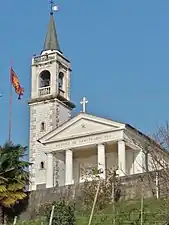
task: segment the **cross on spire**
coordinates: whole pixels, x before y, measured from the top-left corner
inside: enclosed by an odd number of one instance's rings
[[[56,5],[55,5],[53,0],[49,0],[50,6],[50,15],[54,15],[53,14],[54,11],[58,11],[58,8],[60,8]]]
[[[85,113],[86,111],[86,104],[88,103],[88,99],[87,101],[86,97],[83,97],[81,102],[80,103],[82,106],[82,112]]]
[[[52,0],[49,1],[50,5],[50,15],[53,15],[53,7],[54,1]]]

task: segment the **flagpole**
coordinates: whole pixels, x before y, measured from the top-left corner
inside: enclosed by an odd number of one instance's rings
[[[10,103],[9,108],[9,130],[8,133],[9,131],[8,136],[9,134],[8,138],[9,145],[11,142],[11,138],[12,124],[12,88],[11,75],[12,63],[10,66],[10,101],[9,105]]]

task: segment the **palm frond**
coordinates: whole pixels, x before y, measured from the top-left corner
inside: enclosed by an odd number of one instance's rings
[[[15,191],[22,190],[25,186],[25,184],[20,182],[21,183],[17,183],[9,184],[7,188],[8,191]]]
[[[3,193],[7,191],[6,185],[0,185],[0,196],[1,194],[2,193]]]
[[[8,208],[15,204],[16,202],[16,200],[12,198],[5,198],[0,201],[0,205],[4,205],[3,206]]]
[[[24,199],[27,195],[22,191],[20,191],[14,192],[16,191],[13,192],[11,191],[7,193],[8,198],[7,196],[7,198],[12,199],[16,200],[15,201]]]
[[[0,200],[1,200],[6,197],[9,197],[7,195],[7,191],[3,192],[1,192],[0,195]]]

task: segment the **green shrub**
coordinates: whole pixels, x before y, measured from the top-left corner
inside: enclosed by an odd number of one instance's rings
[[[67,202],[63,200],[59,200],[61,201],[55,202],[51,205],[54,205],[55,207],[53,217],[52,225],[75,225],[75,208],[74,203]],[[50,219],[50,218],[52,207],[53,206],[50,205],[46,206],[45,215],[48,222]]]

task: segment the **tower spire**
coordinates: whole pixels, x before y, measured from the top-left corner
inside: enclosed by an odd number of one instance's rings
[[[43,50],[45,51],[48,50],[56,50],[60,52],[61,52],[58,39],[56,29],[55,23],[54,19],[53,14],[54,11],[58,11],[58,6],[54,5],[54,1],[52,0],[50,0],[50,21],[48,27],[47,33],[46,36]]]

